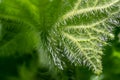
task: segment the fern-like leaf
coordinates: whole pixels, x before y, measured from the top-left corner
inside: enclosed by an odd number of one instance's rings
[[[50,55],[55,65],[62,69],[63,69],[64,65],[66,65],[66,60],[70,61],[72,64],[77,65],[83,65],[87,66],[91,69],[92,69],[94,73],[99,74],[102,72],[102,66],[101,57],[103,53],[102,51],[102,47],[106,45],[106,41],[109,39],[115,38],[114,37],[112,33],[113,28],[119,24],[117,20],[118,17],[120,13],[120,0],[11,0],[13,1],[7,0],[1,0],[0,7],[0,18],[2,25],[0,29],[1,32],[1,28],[2,29],[2,33],[0,32],[0,40],[2,44],[0,44],[0,55],[2,51],[2,53],[5,54],[9,52],[13,53],[18,52],[26,53],[26,48],[29,52],[30,51],[34,48],[36,48],[39,52],[41,57],[43,55],[41,54],[46,54]],[[3,38],[2,39],[3,33],[9,34],[8,32],[9,30],[11,35],[10,40],[5,40],[7,39]],[[25,38],[25,43],[28,42],[28,44],[23,47],[25,49],[19,49],[20,46],[21,48],[21,44],[24,44],[24,40]],[[18,33],[18,34],[13,33],[15,31],[19,32]],[[10,45],[14,45],[15,46],[10,48]],[[23,40],[22,41],[19,39],[23,38]],[[37,43],[37,48],[33,46],[36,46]],[[7,27],[8,31],[6,31]],[[17,29],[20,28],[21,30]],[[10,29],[15,30],[13,31]],[[18,35],[21,34],[22,36]],[[13,22],[12,24],[10,23]]]
[[[113,36],[112,31],[115,26],[115,25],[112,24],[119,24],[117,20],[115,20],[115,16],[120,12],[120,6],[119,8],[120,2],[119,0],[94,0],[96,1],[90,0],[77,0],[73,5],[71,9],[59,18],[57,23],[54,26],[55,30],[53,30],[54,33],[50,35],[52,35],[49,42],[49,44],[51,47],[49,50],[51,53],[53,57],[54,61],[57,65],[63,67],[61,66],[65,63],[62,61],[60,56],[64,55],[65,56],[73,63],[76,65],[83,65],[87,66],[91,69],[92,69],[94,73],[99,74],[102,72],[101,56],[103,53],[101,48],[107,44],[106,42],[109,38],[110,39],[114,38],[114,34]],[[64,47],[62,49],[58,48],[60,47]],[[52,37],[53,36],[54,34],[54,37]],[[59,39],[61,40],[58,40]],[[58,43],[60,44],[57,44]]]

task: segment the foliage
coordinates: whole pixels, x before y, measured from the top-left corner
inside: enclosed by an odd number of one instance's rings
[[[68,66],[68,63],[75,66],[80,65],[78,66],[84,65],[90,68],[95,74],[99,74],[102,72],[102,68],[101,55],[103,55],[102,49],[107,43],[105,42],[109,39],[113,39],[114,37],[112,33],[114,27],[120,25],[119,21],[120,17],[119,12],[120,14],[120,0],[43,0],[45,1],[39,0],[11,0],[13,1],[7,0],[1,0],[0,7],[0,21],[2,25],[0,27],[0,54],[1,56],[20,55],[31,54],[31,56],[35,52],[38,54],[40,61],[42,64],[48,63],[50,66],[49,60],[60,69],[66,69],[66,66]]]

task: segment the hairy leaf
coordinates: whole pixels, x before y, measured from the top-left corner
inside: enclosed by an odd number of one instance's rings
[[[29,51],[34,48],[37,49],[40,54],[41,57],[43,53],[44,55],[49,54],[51,58],[54,63],[58,68],[63,69],[66,64],[66,60],[71,62],[72,64],[77,65],[84,65],[88,67],[93,70],[94,73],[99,74],[102,72],[102,67],[101,56],[103,55],[102,48],[104,46],[108,43],[105,42],[109,39],[115,38],[114,37],[112,33],[113,29],[113,28],[120,24],[117,20],[119,18],[120,10],[120,0],[43,0],[11,0],[13,1],[7,0],[1,0],[0,7],[0,18],[2,25],[2,27],[0,27],[0,31],[2,30],[2,32],[0,32],[0,41],[1,41],[0,48],[0,53],[3,52],[5,54],[9,53],[7,51],[14,53],[16,52],[20,52],[24,53],[27,51],[23,49],[27,49]],[[10,37],[5,38],[3,37],[9,34],[10,34]],[[21,45],[25,46],[22,49],[18,48],[23,46]],[[10,44],[11,45],[15,46],[10,48]],[[27,43],[27,45],[24,45],[24,43]],[[23,40],[20,39],[23,38]],[[7,28],[8,30],[5,29]]]
[[[120,1],[118,0],[98,0],[94,1],[90,0],[77,0],[79,1],[74,1],[74,5],[70,5],[72,6],[71,10],[68,11],[58,19],[58,22],[54,25],[55,29],[55,30],[52,31],[54,32],[51,37],[54,36],[51,40],[50,38],[49,45],[52,47],[49,49],[52,55],[55,60],[54,60],[58,66],[61,65],[61,68],[63,63],[60,56],[64,55],[66,57],[73,63],[76,65],[79,64],[85,65],[92,69],[96,74],[100,74],[102,72],[101,55],[103,54],[102,49],[103,46],[107,44],[106,42],[108,39],[112,39],[114,37],[112,33],[111,33],[116,24],[120,24],[119,23],[116,19],[115,21],[115,16],[119,13],[120,9],[119,10]],[[63,47],[62,49],[58,49],[60,48],[57,46]],[[58,37],[59,34],[59,39]],[[60,40],[57,40],[58,39]],[[56,53],[58,54],[55,54]]]

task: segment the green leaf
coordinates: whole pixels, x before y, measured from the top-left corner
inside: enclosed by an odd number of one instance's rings
[[[40,54],[40,56],[45,56],[41,54],[48,54],[54,63],[58,68],[63,69],[66,65],[66,60],[71,62],[71,64],[78,65],[83,65],[88,67],[93,70],[94,74],[100,74],[102,71],[102,66],[101,57],[103,54],[102,49],[103,51],[103,46],[107,45],[106,40],[114,38],[113,33],[112,35],[113,28],[120,24],[118,20],[120,12],[120,0],[43,0],[11,0],[13,1],[7,0],[2,0],[0,4],[0,19],[3,25],[2,24],[2,29],[6,30],[1,33],[3,35],[0,37],[5,43],[1,42],[0,47],[0,52],[4,52],[5,55],[8,51],[19,52],[26,53],[26,48],[28,53],[29,52],[33,49],[37,49]],[[10,34],[10,38],[8,35],[7,40],[3,36],[4,33]],[[5,27],[9,28],[8,32]],[[27,42],[27,46],[23,44]],[[9,46],[14,45],[14,47],[9,48],[11,47]],[[3,45],[4,43],[6,46],[5,48]],[[11,29],[15,29],[12,32]],[[18,34],[14,33],[18,31]],[[20,47],[20,49],[17,48]]]
[[[120,9],[119,4],[120,6],[120,1],[118,0],[94,0],[96,1],[90,0],[78,0],[75,2],[74,0],[74,5],[70,5],[72,6],[71,10],[68,10],[65,14],[60,17],[59,16],[58,22],[54,25],[54,29],[56,29],[50,32],[52,33],[48,44],[52,47],[48,50],[50,51],[56,65],[61,66],[61,69],[64,62],[60,59],[62,59],[61,56],[67,57],[68,59],[69,60],[76,65],[83,65],[87,66],[91,69],[92,69],[94,73],[99,74],[102,72],[102,68],[101,55],[103,55],[102,49],[107,43],[105,42],[109,39],[113,39],[114,38],[114,34],[113,36],[112,31],[115,26],[115,25],[119,24],[119,21],[116,20],[115,17],[116,16],[120,13]],[[60,47],[64,47],[62,49],[58,48]],[[53,36],[55,37],[52,37]]]

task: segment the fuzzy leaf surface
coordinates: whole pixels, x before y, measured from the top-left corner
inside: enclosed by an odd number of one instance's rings
[[[113,39],[114,37],[112,33],[114,27],[115,27],[120,24],[117,20],[119,18],[120,10],[120,0],[43,0],[1,0],[0,3],[0,21],[2,25],[1,27],[0,25],[0,53],[5,54],[18,52],[19,53],[24,53],[29,52],[33,49],[37,50],[40,55],[43,56],[42,54],[46,54],[49,55],[52,60],[52,61],[58,68],[63,69],[66,64],[66,60],[71,62],[72,64],[77,65],[83,65],[89,67],[94,73],[99,74],[102,72],[102,66],[101,57],[103,54],[102,49],[103,51],[103,45],[104,47],[107,43],[106,41],[109,39]],[[4,37],[7,35],[9,39],[8,40]],[[19,48],[19,47],[24,47],[20,49]],[[26,45],[22,44],[26,43]],[[13,45],[12,47],[10,46]]]

